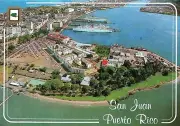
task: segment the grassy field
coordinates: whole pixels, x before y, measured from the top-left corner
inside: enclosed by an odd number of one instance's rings
[[[175,73],[171,73],[167,76],[163,76],[159,73],[154,76],[149,77],[147,80],[133,85],[130,86],[132,87],[125,87],[118,90],[116,90],[112,91],[110,95],[106,97],[105,96],[95,97],[90,96],[76,97],[78,96],[74,97],[60,96],[54,96],[57,98],[66,100],[77,101],[98,101],[109,100],[107,101],[118,98],[119,97],[123,97],[127,95],[128,95],[128,91],[132,90],[136,88],[146,88],[157,85],[158,84],[162,82],[163,84],[163,82],[167,82],[171,81],[175,79]]]
[[[154,76],[149,77],[147,80],[133,85],[130,86],[132,87],[125,87],[121,89],[113,91],[112,91],[110,95],[106,97],[106,100],[111,100],[116,98],[121,97],[128,95],[128,91],[132,90],[136,88],[146,88],[157,85],[158,84],[171,81],[175,79],[175,73],[172,73],[167,76],[162,76],[161,74],[157,74]]]
[[[3,82],[3,66],[1,64],[0,69],[0,86]],[[8,72],[8,75],[13,72],[11,71],[14,69],[6,67],[6,71]]]

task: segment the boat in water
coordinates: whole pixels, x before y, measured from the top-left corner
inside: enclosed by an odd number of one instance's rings
[[[91,16],[87,16],[84,18],[83,19],[87,21],[98,22],[106,22],[107,24],[107,19],[103,18],[100,18]]]
[[[75,22],[95,22],[108,23],[107,19],[103,18],[96,17],[92,16],[84,16],[86,17],[82,17],[75,20]]]
[[[109,28],[108,26],[102,25],[86,25],[82,26],[78,26],[74,28],[73,27],[73,31],[84,32],[98,32],[105,33],[109,33],[113,32],[113,29]]]

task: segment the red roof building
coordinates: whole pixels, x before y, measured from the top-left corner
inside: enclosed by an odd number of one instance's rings
[[[48,36],[49,37],[57,39],[64,39],[69,38],[69,37],[59,34],[57,34],[49,33]]]
[[[108,60],[104,59],[102,61],[102,65],[105,66],[108,64]]]
[[[50,39],[57,40],[61,40],[66,42],[70,40],[71,39],[67,36],[61,35],[63,34],[50,33],[48,35],[49,40]]]

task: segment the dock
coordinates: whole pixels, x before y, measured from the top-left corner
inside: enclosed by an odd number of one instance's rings
[[[4,100],[1,104],[0,102],[0,108],[2,106],[4,102],[5,102],[14,95],[15,94],[13,94],[9,96],[5,99],[5,101]]]
[[[91,16],[88,16],[84,17],[78,18],[73,21],[78,22],[92,22],[90,23],[94,22],[107,23],[108,23],[108,20],[104,18],[100,18]]]

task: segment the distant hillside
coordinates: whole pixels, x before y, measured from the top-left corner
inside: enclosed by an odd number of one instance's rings
[[[176,3],[180,2],[180,0],[151,0],[151,2],[171,2]]]
[[[173,14],[173,12],[171,8],[165,7],[160,7],[163,5],[156,5],[159,7],[149,7],[152,5],[148,5],[148,3],[146,7],[142,7],[140,10],[143,12],[157,13],[166,14]],[[176,6],[178,13],[179,16],[180,14],[180,0],[150,0],[150,2],[156,3],[154,2],[163,3],[168,2],[172,3]]]

